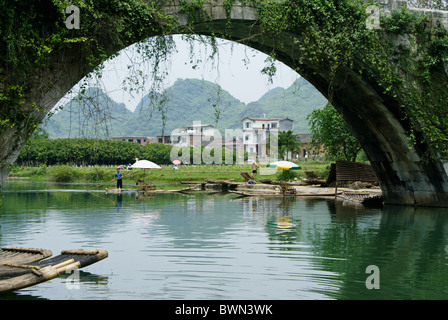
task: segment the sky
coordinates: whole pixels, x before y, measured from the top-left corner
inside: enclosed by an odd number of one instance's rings
[[[260,72],[267,64],[266,60],[268,56],[247,46],[225,40],[219,39],[218,53],[213,60],[207,59],[212,52],[210,47],[198,41],[194,41],[194,61],[191,61],[189,43],[178,35],[173,37],[176,44],[176,51],[163,66],[167,73],[163,87],[168,88],[179,78],[183,79],[190,78],[202,79],[216,83],[242,102],[247,103],[257,100],[270,90],[277,87],[288,88],[300,75],[282,63],[277,61],[276,66],[277,70],[271,84],[268,75],[264,75]],[[132,92],[125,90],[123,82],[129,75],[129,70],[137,68],[147,75],[151,73],[153,69],[151,63],[141,63],[142,55],[136,52],[135,47],[131,46],[121,51],[117,57],[106,62],[99,82],[112,99],[119,103],[123,103],[132,111],[151,88],[151,82],[147,83],[140,92]],[[66,101],[67,97],[60,102]]]

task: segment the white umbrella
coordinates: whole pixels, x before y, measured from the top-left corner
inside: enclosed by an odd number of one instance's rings
[[[137,160],[132,166],[131,164],[131,168],[149,169],[161,169],[161,167],[154,163],[150,161],[146,160]]]
[[[267,167],[271,168],[275,168],[285,170],[300,170],[301,168],[301,167],[294,163],[287,161],[276,161],[278,162],[274,162],[267,165]]]
[[[161,169],[161,167],[154,163],[150,161],[146,160],[137,160],[132,166],[131,164],[131,168],[137,168],[146,170],[149,169]],[[146,178],[146,174],[145,172],[145,176]]]

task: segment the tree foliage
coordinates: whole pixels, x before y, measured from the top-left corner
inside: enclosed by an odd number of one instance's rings
[[[66,73],[76,73],[80,71],[70,69],[70,57],[77,52],[77,63],[85,68],[85,73],[80,75],[79,79],[90,71],[101,69],[101,63],[115,54],[119,50],[137,41],[141,52],[149,57],[161,56],[171,49],[164,41],[154,45],[148,45],[146,39],[152,36],[168,34],[173,30],[173,20],[161,10],[162,3],[156,0],[148,1],[139,0],[85,1],[49,0],[28,0],[20,1],[0,0],[0,54],[1,58],[0,63],[0,136],[6,134],[19,135],[26,139],[32,133],[42,120],[42,115],[47,112],[41,104],[42,96],[60,81],[56,75],[52,83],[46,83],[42,77],[55,74],[49,69],[60,63],[67,65]],[[67,18],[66,7],[74,4],[79,7],[81,14],[81,28],[69,30],[65,24]],[[14,151],[18,146],[12,146],[8,152]],[[5,155],[0,147],[3,162]]]
[[[280,131],[278,134],[278,147],[279,155],[286,159],[288,152],[292,152],[297,151],[301,143],[300,144],[300,139],[298,138],[298,134],[294,134],[292,130],[287,130],[289,131]]]
[[[53,165],[60,164],[83,165],[125,165],[135,162],[135,158],[144,159],[149,159],[154,162],[160,164],[170,164],[170,154],[171,146],[160,144],[149,144],[143,147],[139,144],[122,141],[95,139],[78,138],[71,139],[32,139],[23,148],[17,160],[17,164],[34,165]]]
[[[445,86],[447,79],[446,65],[448,61],[448,38],[446,30],[429,16],[413,14],[403,9],[390,16],[381,18],[383,29],[379,31],[366,29],[367,9],[369,3],[359,0],[330,1],[326,0],[247,0],[241,2],[255,6],[259,18],[256,31],[247,42],[249,46],[256,37],[260,37],[259,47],[263,47],[265,41],[272,48],[271,55],[275,58],[278,53],[289,54],[283,46],[282,40],[286,34],[295,38],[294,45],[289,48],[298,72],[309,76],[317,72],[309,66],[320,66],[328,75],[328,98],[333,100],[334,78],[348,70],[362,77],[386,100],[400,107],[402,112],[397,117],[407,119],[410,124],[409,131],[415,143],[428,142],[433,149],[426,152],[448,159],[448,114],[447,110],[448,92]],[[69,30],[63,25],[66,17],[65,8],[72,2],[65,0],[28,0],[20,1],[0,0],[0,56],[0,134],[13,127],[25,127],[25,139],[37,127],[39,119],[34,116],[42,107],[35,100],[27,101],[30,95],[31,83],[40,77],[56,58],[63,62],[64,52],[76,50],[92,70],[118,50],[150,36],[171,34],[177,31],[171,17],[162,11],[162,6],[166,1],[150,0],[112,0],[78,1],[82,13],[82,27],[78,30]],[[206,23],[209,17],[207,11],[209,2],[204,0],[180,0],[181,11],[189,17],[189,25],[183,30],[194,33],[194,22]],[[142,53],[150,58],[155,57],[156,68],[162,56],[172,47],[164,40],[150,43],[144,41],[138,44]],[[446,1],[415,0],[416,4],[436,8],[446,8]],[[400,35],[408,39],[409,45],[395,46],[386,36]],[[230,16],[235,0],[225,0],[228,17],[227,27],[231,24]],[[270,75],[276,70],[272,65],[264,68],[264,72]],[[226,28],[221,35],[231,37],[232,28]]]
[[[37,138],[30,139],[23,148],[17,160],[17,164],[34,166],[39,165],[78,165],[82,166],[91,165],[125,165],[135,162],[135,158],[149,160],[161,165],[168,165],[172,164],[171,153],[172,146],[158,143],[153,143],[143,146],[137,143],[117,140],[94,139],[84,138],[47,139],[38,134]],[[208,154],[213,158],[216,151],[222,156],[221,163],[226,163],[226,152],[230,151],[224,148],[220,149],[216,148],[204,151],[204,146],[180,148],[179,157],[190,159],[184,164],[191,164],[195,158],[193,152],[200,152],[201,156],[201,164],[206,163],[205,155]],[[234,150],[230,155],[234,164],[237,160],[237,154]],[[182,152],[188,152],[187,156],[182,157]],[[247,160],[247,153],[243,155]]]
[[[310,127],[313,134],[313,143],[325,150],[326,154],[336,159],[343,160],[355,161],[358,154],[362,149],[360,144],[354,136],[340,114],[331,104],[327,104],[323,109],[317,109],[310,113],[308,117]]]

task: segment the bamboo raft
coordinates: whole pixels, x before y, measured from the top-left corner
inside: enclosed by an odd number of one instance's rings
[[[132,193],[147,194],[168,193],[178,193],[188,191],[194,189],[191,187],[181,189],[177,190],[172,190],[166,189],[168,190],[163,189],[157,190],[147,190],[127,189],[123,189],[119,190],[116,188],[106,188],[106,194],[115,194]]]
[[[265,197],[334,197],[334,192],[328,193],[286,193],[284,194],[280,192],[271,192],[267,191],[263,192],[245,191],[228,191],[231,193],[239,195],[239,196],[252,197],[260,196],[264,198]],[[337,193],[341,195],[341,192]]]
[[[255,191],[244,191],[240,190],[240,191],[229,190],[229,193],[238,194],[236,195],[243,196],[254,196],[273,197],[280,197],[291,196],[296,197],[296,194],[287,194],[285,195],[279,192],[272,191],[270,190]]]
[[[95,250],[75,249],[62,251],[60,255],[50,258],[52,254],[51,250],[42,249],[15,247],[1,248],[0,255],[0,293],[17,290],[51,280],[70,270],[82,268],[107,258],[108,254],[107,250]]]
[[[364,205],[371,206],[381,206],[383,202],[382,194],[380,193],[360,192],[346,191],[342,193],[342,197],[343,197],[345,201],[352,202],[360,203]]]

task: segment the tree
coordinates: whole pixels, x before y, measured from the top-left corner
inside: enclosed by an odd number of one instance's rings
[[[30,138],[30,141],[33,140],[48,139],[49,137],[48,133],[43,129],[40,127],[38,127],[33,133]]]
[[[297,150],[299,148],[300,144],[300,139],[299,139],[297,134],[294,134],[292,130],[287,130],[289,131],[280,131],[278,135],[278,148],[279,152],[282,157],[282,158],[286,158],[288,152],[293,152]]]
[[[322,109],[316,109],[307,116],[310,128],[313,134],[313,142],[319,147],[323,147],[327,155],[343,160],[355,161],[358,154],[362,149],[360,144],[350,130],[342,117],[334,107],[329,103]]]

